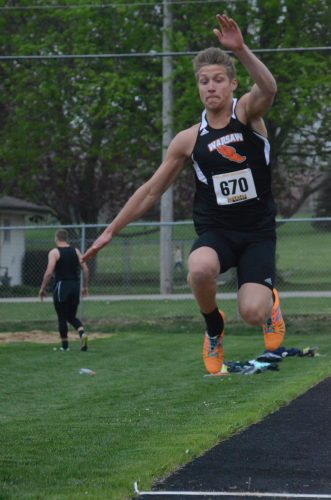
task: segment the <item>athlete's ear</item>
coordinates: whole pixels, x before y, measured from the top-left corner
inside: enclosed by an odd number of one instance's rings
[[[237,89],[238,85],[238,81],[235,79],[233,79],[231,83],[232,92],[233,91],[235,91]]]

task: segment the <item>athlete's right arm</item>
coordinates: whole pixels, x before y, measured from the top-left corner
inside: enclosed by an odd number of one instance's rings
[[[54,248],[49,252],[48,257],[48,263],[42,282],[39,292],[39,296],[41,300],[47,295],[46,288],[47,290],[47,286],[51,279],[55,270],[55,267],[58,260],[60,256],[57,248]]]
[[[184,167],[192,152],[196,138],[197,132],[197,126],[194,126],[189,129],[179,132],[169,145],[166,156],[164,160],[151,178],[139,188],[134,193],[111,223],[95,241],[83,256],[83,263],[96,255],[100,249],[107,245],[111,240],[117,234],[130,223],[144,215],[161,197],[164,192],[168,189],[178,176]]]

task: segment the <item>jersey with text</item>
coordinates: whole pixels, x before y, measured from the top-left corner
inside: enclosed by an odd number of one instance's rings
[[[223,129],[214,129],[208,125],[205,110],[202,115],[202,119],[197,139],[192,154],[193,165],[195,170],[196,184],[193,211],[193,219],[198,234],[210,229],[219,228],[238,230],[275,230],[275,205],[271,190],[270,153],[270,144],[266,138],[238,120],[235,113],[236,98],[233,103],[232,115],[229,124]]]

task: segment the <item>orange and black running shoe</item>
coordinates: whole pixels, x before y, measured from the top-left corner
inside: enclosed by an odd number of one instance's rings
[[[224,334],[224,327],[223,331],[218,335],[214,337],[210,337],[206,332],[205,335],[203,349],[203,359],[206,370],[210,373],[215,374],[221,371],[224,359],[224,351],[222,346],[222,342]],[[219,311],[222,317],[225,324],[225,315],[223,311]]]
[[[285,336],[286,329],[280,306],[279,294],[276,289],[273,289],[273,292],[275,300],[272,310],[272,314],[270,319],[262,326],[264,337],[265,346],[268,351],[273,351],[279,348],[281,345]]]

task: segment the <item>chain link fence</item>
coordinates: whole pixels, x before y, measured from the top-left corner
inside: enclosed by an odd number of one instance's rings
[[[89,319],[89,303],[94,302],[93,310],[98,317],[107,317],[107,304],[121,300],[126,301],[136,299],[187,300],[187,306],[182,306],[182,315],[191,314],[196,308],[187,281],[187,260],[195,235],[193,224],[189,221],[168,224],[150,223],[132,223],[124,230],[88,264],[90,269],[89,297],[83,300],[81,304],[82,313]],[[331,298],[331,218],[298,218],[277,220],[277,286],[283,297]],[[19,304],[38,302],[38,291],[47,265],[48,251],[55,246],[54,235],[59,226],[37,226],[22,226],[0,227],[0,306],[15,304],[18,311]],[[173,261],[168,271],[171,284],[171,293],[166,296],[160,294],[160,238],[163,225],[171,229],[171,238]],[[105,225],[73,225],[64,227],[68,230],[71,244],[79,248],[83,253],[104,229]],[[221,298],[233,300],[236,296],[236,274],[235,269],[219,276],[219,292]],[[6,310],[15,315],[15,307]],[[51,285],[49,291],[49,302],[51,302]],[[305,311],[296,308],[299,314]]]

